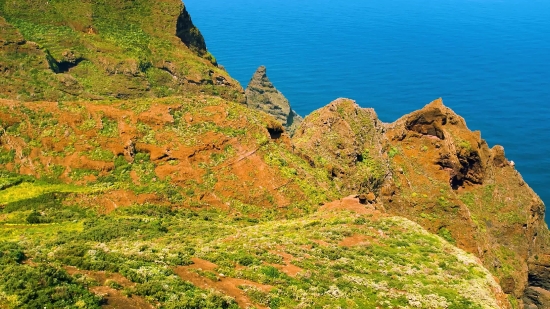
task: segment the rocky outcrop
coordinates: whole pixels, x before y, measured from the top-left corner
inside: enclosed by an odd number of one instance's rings
[[[384,196],[384,205],[389,212],[397,212],[418,222],[431,231],[444,236],[449,230],[448,238],[459,247],[477,255],[488,269],[499,279],[504,291],[521,301],[528,286],[546,287],[539,282],[547,280],[543,257],[548,239],[548,230],[544,221],[544,205],[540,199],[523,180],[510,161],[506,160],[503,146],[489,147],[479,132],[473,132],[468,129],[464,120],[450,109],[439,99],[388,126],[386,136],[387,148],[395,154],[390,161],[393,170],[399,170],[387,186],[393,188],[389,196]],[[539,256],[538,263],[528,263],[535,255]]]
[[[424,137],[440,141],[439,156],[437,163],[441,169],[449,171],[449,184],[455,190],[465,185],[465,183],[472,184],[482,184],[485,177],[486,166],[490,152],[485,141],[481,139],[479,132],[470,132],[466,126],[464,119],[442,105],[442,100],[436,100],[421,110],[415,112],[403,118],[391,127],[400,128],[403,124],[405,130],[399,132],[399,136],[391,136],[392,139],[398,139]],[[456,128],[456,130],[446,130],[446,128]],[[500,155],[503,156],[503,149]]]
[[[537,287],[530,287],[526,289],[523,299],[525,309],[545,309],[550,308],[550,291]]]
[[[352,100],[341,98],[332,102],[327,106],[315,111],[304,119],[304,121],[293,137],[293,143],[297,152],[314,166],[326,169],[333,179],[341,192],[345,194],[366,194],[373,191],[379,191],[381,185],[389,174],[387,162],[383,158],[382,144],[380,139],[382,135],[383,127],[374,110],[361,108]]]
[[[377,200],[388,213],[407,217],[459,247],[478,256],[485,266],[499,279],[504,291],[514,296],[521,303],[523,299],[531,299],[537,295],[547,295],[537,289],[546,289],[550,281],[550,267],[544,258],[548,252],[548,230],[544,221],[544,206],[541,200],[525,183],[510,161],[506,159],[503,146],[489,148],[479,132],[470,132],[463,118],[444,105],[441,99],[432,102],[420,110],[405,116],[391,124],[380,124],[373,110],[360,108],[352,100],[340,99],[304,118],[304,122],[293,138],[293,142],[298,152],[315,166],[325,167],[333,177],[340,190],[346,194],[373,192],[377,194]]]
[[[262,111],[274,117],[286,128],[290,135],[293,135],[295,131],[303,120],[291,107],[288,101],[281,92],[277,90],[267,76],[265,66],[260,66],[255,73],[249,83],[245,91],[246,100],[248,107],[257,110]]]

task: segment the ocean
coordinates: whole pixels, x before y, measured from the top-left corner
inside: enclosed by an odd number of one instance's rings
[[[432,100],[442,97],[445,104],[464,117],[470,129],[479,130],[490,146],[503,145],[508,159],[513,161],[525,180],[550,207],[550,191],[547,187],[550,176],[550,0],[363,0],[334,1],[278,0],[185,0],[185,4],[194,22],[204,35],[209,50],[234,78],[245,87],[258,66],[265,65],[270,80],[289,100],[294,110],[304,116],[340,97],[353,98],[361,107],[373,107],[382,121],[391,122],[408,113],[421,108]]]

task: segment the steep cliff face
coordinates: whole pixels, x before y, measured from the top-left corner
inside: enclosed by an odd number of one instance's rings
[[[179,16],[178,16],[176,28],[176,34],[182,41],[182,42],[192,50],[201,56],[206,55],[207,51],[206,43],[199,29],[195,27],[191,19],[191,17],[185,8],[183,9]]]
[[[538,252],[547,239],[548,230],[544,222],[544,204],[523,180],[512,164],[505,159],[503,148],[498,145],[490,149],[479,133],[469,131],[463,119],[442,104],[441,100],[436,100],[421,110],[406,116],[388,127],[388,147],[396,149],[397,153],[392,161],[392,166],[404,172],[394,174],[392,187],[397,189],[387,196],[387,207],[414,217],[430,231],[442,233],[446,229],[459,246],[479,256],[487,267],[499,278],[504,291],[520,299],[528,283],[528,260]],[[422,173],[416,173],[421,166]]]
[[[290,135],[293,135],[295,131],[299,126],[302,121],[302,119],[291,107],[288,101],[281,92],[277,90],[267,76],[266,69],[264,66],[260,66],[254,74],[249,83],[245,91],[246,100],[248,107],[257,110],[262,111],[272,116],[286,128]]]
[[[224,71],[215,66],[215,59],[207,52],[203,37],[193,23],[181,1],[131,1],[117,0],[105,2],[33,1],[0,1],[1,29],[2,43],[0,47],[0,71],[3,86],[0,90],[0,97],[26,101],[49,100],[76,100],[127,99],[147,97],[163,97],[188,93],[202,93],[218,95],[228,99],[244,103],[243,91],[240,85]]]
[[[547,264],[543,258],[548,238],[548,230],[544,221],[544,205],[538,196],[533,192],[506,158],[502,146],[496,146],[490,149],[478,132],[470,132],[463,119],[437,100],[420,110],[405,116],[394,123],[385,125],[377,122],[376,116],[370,109],[362,109],[346,100],[338,100],[306,117],[293,142],[305,158],[314,153],[319,156],[311,160],[314,166],[325,165],[331,172],[336,167],[344,175],[339,183],[350,192],[363,193],[364,187],[355,175],[362,175],[369,184],[368,189],[378,195],[377,201],[390,213],[402,215],[421,224],[426,229],[445,238],[459,247],[478,256],[492,273],[499,278],[504,291],[521,300],[530,283],[539,287],[546,287],[542,282],[547,282]],[[362,153],[366,153],[361,160],[368,158],[370,170],[361,170],[362,163],[357,157]],[[532,296],[535,290],[528,290]],[[330,172],[334,177],[339,173]]]

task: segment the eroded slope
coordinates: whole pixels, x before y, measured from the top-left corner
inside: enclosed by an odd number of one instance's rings
[[[142,100],[111,102],[83,102],[69,103],[0,101],[0,117],[2,124],[0,140],[1,166],[12,173],[31,175],[51,181],[105,187],[104,193],[87,202],[109,211],[117,207],[146,202],[157,202],[182,207],[215,207],[239,213],[271,214],[275,216],[297,215],[339,196],[327,175],[311,167],[292,152],[285,136],[274,140],[268,131],[281,125],[267,115],[256,113],[237,103],[231,103],[217,97],[202,96],[190,98],[175,97],[161,100]]]

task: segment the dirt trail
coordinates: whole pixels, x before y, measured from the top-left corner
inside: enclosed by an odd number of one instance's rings
[[[292,277],[294,277],[303,270],[303,269],[299,267],[292,264],[291,263],[292,259],[293,261],[295,257],[290,254],[280,251],[271,251],[271,253],[281,256],[283,258],[285,265],[271,264],[274,268],[275,267],[281,271]]]
[[[188,266],[181,266],[174,269],[175,273],[181,277],[184,280],[191,282],[195,286],[205,289],[214,289],[234,298],[235,300],[241,308],[247,308],[253,306],[259,309],[267,309],[267,307],[252,302],[238,286],[251,286],[264,292],[268,292],[274,287],[261,284],[247,280],[218,276],[218,281],[214,281],[208,278],[203,277],[192,270],[199,269],[211,271],[217,268],[217,265],[207,261],[197,258],[192,259],[195,264]]]

